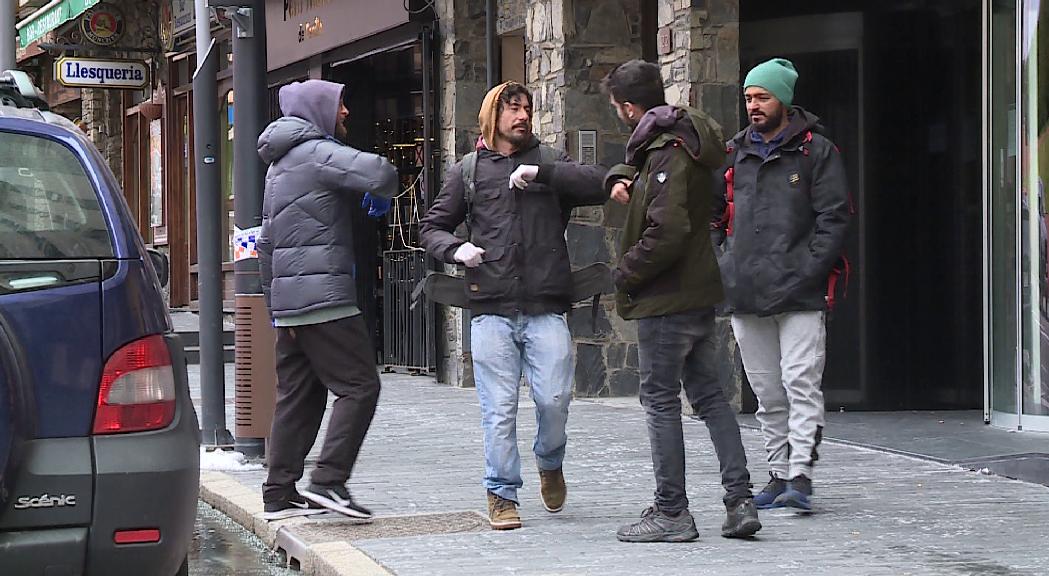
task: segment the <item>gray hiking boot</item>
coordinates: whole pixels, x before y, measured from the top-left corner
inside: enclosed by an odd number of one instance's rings
[[[728,538],[750,538],[762,528],[753,498],[743,498],[732,504],[726,505],[726,519],[722,527],[722,536]]]
[[[617,532],[617,539],[624,542],[688,542],[698,538],[698,533],[692,516],[687,509],[675,515],[670,515],[660,510],[654,505],[645,509],[639,522],[622,526]]]

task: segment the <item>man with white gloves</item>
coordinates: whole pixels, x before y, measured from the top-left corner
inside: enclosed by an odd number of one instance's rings
[[[485,438],[485,476],[490,522],[493,529],[520,528],[517,491],[522,485],[516,430],[519,384],[522,373],[527,377],[536,406],[538,430],[533,447],[537,462],[543,506],[551,513],[560,512],[567,496],[562,466],[567,440],[565,431],[573,379],[573,345],[565,314],[571,309],[572,280],[565,233],[573,207],[604,204],[608,197],[602,188],[606,168],[576,164],[563,153],[541,145],[532,132],[532,100],[530,92],[520,84],[509,82],[493,88],[485,97],[478,117],[482,134],[475,150],[450,169],[441,192],[420,224],[421,243],[436,259],[449,263],[466,265],[466,290],[473,317],[471,325],[473,367]],[[466,242],[452,232],[465,221],[468,235]]]

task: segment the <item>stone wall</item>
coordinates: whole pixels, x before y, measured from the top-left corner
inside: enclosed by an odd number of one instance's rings
[[[527,81],[535,96],[536,130],[543,142],[566,151],[577,159],[579,130],[595,131],[597,136],[597,162],[608,167],[623,161],[628,131],[619,121],[601,90],[601,80],[619,63],[641,56],[641,13],[639,0],[540,0],[529,3],[526,21]],[[576,395],[583,396],[633,395],[638,391],[636,329],[632,323],[622,321],[615,312],[613,297],[607,296],[601,300],[595,323],[590,302],[577,303],[569,318],[576,348]],[[621,206],[609,205],[577,209],[568,228],[569,255],[575,268],[595,262],[611,262],[616,254],[625,211]]]
[[[726,140],[732,136],[740,124],[739,0],[658,0],[658,26],[657,45],[668,103],[693,106],[704,110],[721,125]],[[740,407],[744,376],[742,364],[728,318],[719,315],[716,327],[720,376],[727,396],[736,408]]]
[[[739,0],[658,0],[658,51],[669,103],[696,106],[702,108],[721,124],[729,137],[739,125],[740,90],[739,49]]]
[[[439,69],[437,83],[440,117],[438,136],[441,149],[443,173],[472,148],[479,134],[477,115],[487,87],[485,32],[485,0],[438,0],[436,6],[439,19],[440,42]],[[443,339],[440,380],[453,385],[472,385],[472,367],[469,354],[464,348],[463,314],[460,309],[441,306]],[[454,272],[454,267],[450,266],[448,272]]]
[[[525,28],[526,82],[534,97],[534,128],[543,142],[577,156],[579,130],[594,130],[597,135],[597,161],[607,167],[623,161],[629,131],[619,122],[599,84],[614,66],[642,55],[641,0],[499,0],[498,33]],[[668,34],[672,44],[659,58],[667,83],[668,102],[702,106],[723,125],[738,126],[738,0],[658,0],[660,34]],[[477,137],[476,113],[486,89],[484,0],[438,0],[442,39],[440,139],[446,168],[471,149]],[[616,315],[613,298],[607,295],[600,302],[596,322],[591,322],[591,303],[578,303],[568,319],[576,347],[576,394],[580,396],[635,395],[639,384],[636,326]],[[611,262],[616,257],[626,209],[611,202],[603,206],[577,209],[568,227],[569,254],[575,267],[595,262]],[[463,353],[462,315],[455,309],[444,312],[446,353],[443,380],[455,384],[470,383],[469,356]],[[741,372],[729,323],[723,319],[718,322],[721,369],[727,391],[738,405]]]

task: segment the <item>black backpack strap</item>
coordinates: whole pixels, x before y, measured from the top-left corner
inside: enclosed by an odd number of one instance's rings
[[[557,149],[546,145],[540,144],[539,148],[540,158],[540,164],[550,164],[559,161],[561,154]]]
[[[468,240],[472,240],[472,205],[476,190],[475,178],[477,159],[477,151],[466,154],[463,158],[461,164],[461,173],[464,186],[464,199],[466,206],[465,222],[467,230]]]
[[[461,173],[464,186],[464,198],[466,205],[466,214],[465,221],[468,235],[468,239],[472,240],[472,208],[473,200],[476,194],[476,169],[478,157],[477,152],[473,151],[464,155],[461,164]],[[541,144],[539,147],[540,163],[548,164],[558,161],[561,155],[557,149]]]

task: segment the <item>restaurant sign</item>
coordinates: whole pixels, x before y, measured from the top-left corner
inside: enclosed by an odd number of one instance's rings
[[[149,81],[149,67],[144,61],[67,57],[55,62],[55,78],[63,85],[69,87],[93,88],[128,89],[139,90],[145,88]]]

